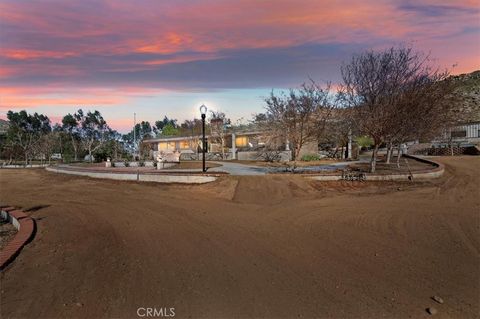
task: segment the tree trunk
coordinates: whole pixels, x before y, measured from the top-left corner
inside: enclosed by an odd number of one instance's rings
[[[379,144],[375,144],[372,154],[372,156],[370,166],[370,171],[371,173],[375,173],[376,167],[376,162],[379,146]]]
[[[92,153],[91,146],[89,146],[89,159],[90,163],[94,162],[92,160]]]
[[[72,145],[74,150],[74,160],[76,161],[78,160],[77,155],[78,157],[77,152],[77,148],[73,135],[71,137],[72,141]]]
[[[225,160],[225,153],[224,144],[224,140],[222,137],[221,141],[222,153],[222,160]]]
[[[401,144],[400,142],[398,146],[397,157],[397,168],[400,168],[400,159],[402,154],[401,153]]]
[[[390,142],[387,147],[387,154],[386,163],[389,164],[390,164],[391,158],[391,156],[393,152],[393,146],[391,142]]]
[[[28,166],[28,152],[26,149],[24,153],[25,159],[25,166]]]

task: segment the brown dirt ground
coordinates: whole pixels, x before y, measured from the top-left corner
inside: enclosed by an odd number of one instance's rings
[[[480,157],[439,158],[446,166],[446,174],[439,180],[418,183],[372,183],[350,182],[314,183],[297,176],[225,177],[213,183],[199,186],[148,184],[100,180],[50,173],[44,170],[0,170],[2,202],[25,208],[38,207],[30,212],[37,222],[37,236],[1,275],[1,318],[25,317],[38,318],[81,317],[85,318],[122,317],[136,318],[137,307],[175,307],[176,317],[211,318],[283,317],[330,318],[427,318],[426,308],[434,306],[438,311],[436,318],[478,318],[480,298],[480,192]],[[429,299],[436,294],[446,302],[440,305]]]

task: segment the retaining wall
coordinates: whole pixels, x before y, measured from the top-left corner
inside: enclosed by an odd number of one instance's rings
[[[106,179],[132,181],[140,181],[164,183],[173,183],[196,184],[201,184],[211,182],[216,180],[217,176],[208,175],[168,174],[123,173],[104,172],[81,171],[69,169],[64,169],[52,167],[47,167],[46,170],[51,172],[83,176]]]
[[[433,161],[428,159],[418,157],[404,154],[403,156],[408,158],[432,165],[432,169],[429,170],[415,171],[411,173],[379,174],[364,173],[364,177],[365,176],[364,180],[369,181],[404,181],[420,179],[429,179],[438,178],[442,176],[444,172],[444,165]],[[334,181],[343,180],[342,172],[338,174],[320,175],[313,175],[303,176],[306,178],[312,179],[320,181]]]
[[[0,252],[0,270],[6,267],[18,254],[21,250],[33,237],[35,229],[35,225],[34,220],[27,215],[21,210],[17,210],[13,207],[7,207],[3,206],[0,212],[1,218],[7,220],[12,223],[15,228],[17,228],[17,232],[13,238]]]

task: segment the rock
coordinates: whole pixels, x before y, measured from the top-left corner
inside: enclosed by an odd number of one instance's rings
[[[432,299],[438,303],[441,304],[445,303],[444,302],[444,301],[441,297],[437,296],[433,296]]]
[[[78,303],[77,301],[76,306],[81,307],[83,306],[83,304],[79,302]]]
[[[435,315],[438,311],[434,308],[432,307],[430,307],[425,310],[431,315]]]

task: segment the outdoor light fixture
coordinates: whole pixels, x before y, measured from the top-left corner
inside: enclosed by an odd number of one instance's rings
[[[202,117],[205,117],[207,112],[207,108],[203,103],[200,107],[200,111],[202,115]]]
[[[202,161],[203,167],[202,171],[205,172],[206,172],[206,166],[205,162],[206,152],[206,148],[205,129],[205,121],[207,110],[207,108],[203,103],[200,108],[201,115],[202,121]]]

